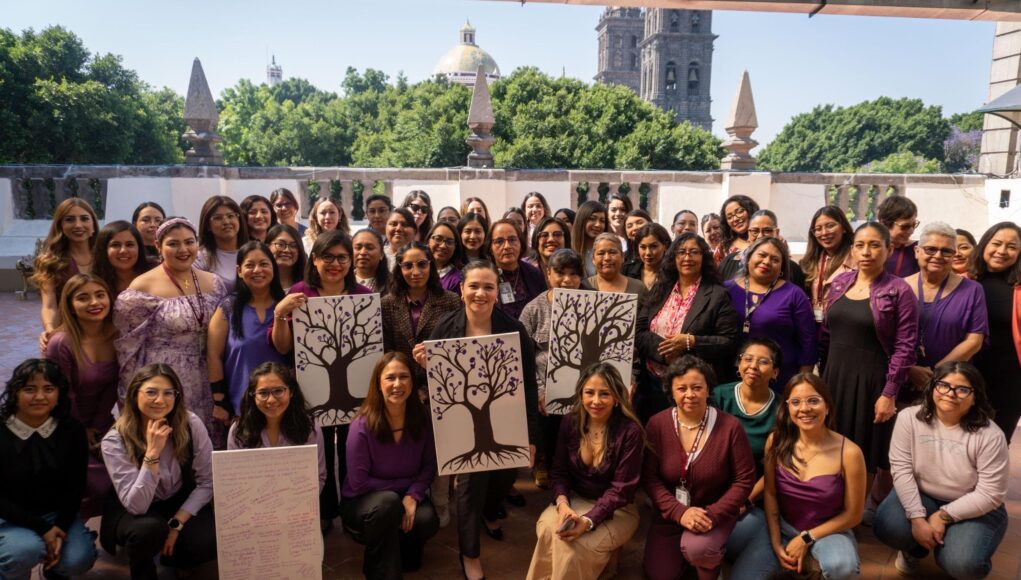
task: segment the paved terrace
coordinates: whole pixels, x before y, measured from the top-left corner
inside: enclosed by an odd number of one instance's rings
[[[488,578],[496,580],[524,578],[535,542],[534,524],[549,498],[549,493],[538,489],[522,471],[517,486],[529,501],[524,509],[508,507],[508,519],[504,521],[505,541],[496,542],[483,535],[483,550]],[[0,338],[0,377],[6,381],[14,367],[26,358],[38,355],[37,348],[39,300],[36,293],[27,301],[17,301],[10,292],[0,294],[0,320],[6,321],[5,331]],[[1006,537],[993,560],[994,570],[991,579],[1020,579],[1019,568],[1021,561],[1021,446],[1013,446],[1011,452],[1011,476],[1007,502],[1010,522]],[[420,572],[405,576],[410,580],[448,580],[460,577],[455,525],[448,525],[428,545],[424,568]],[[327,537],[323,577],[329,579],[360,579],[363,549],[337,527]],[[863,562],[862,579],[899,578],[894,563],[896,553],[875,540],[870,527],[859,527],[856,531]],[[617,578],[640,580],[643,542],[648,524],[648,509],[644,509],[642,525],[622,554]],[[112,558],[100,550],[100,559],[85,579],[129,579],[125,558]],[[925,561],[919,578],[943,578],[931,557]],[[195,580],[216,579],[215,563],[196,571]],[[99,518],[89,521],[90,528],[98,529]],[[174,578],[173,573],[164,569],[163,578]],[[644,503],[644,494],[638,500]]]

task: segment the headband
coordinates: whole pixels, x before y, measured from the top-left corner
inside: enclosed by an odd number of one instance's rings
[[[184,226],[191,230],[196,235],[198,235],[198,231],[194,224],[187,219],[182,217],[173,217],[163,222],[157,230],[154,239],[158,244],[166,234],[170,230],[179,226]]]

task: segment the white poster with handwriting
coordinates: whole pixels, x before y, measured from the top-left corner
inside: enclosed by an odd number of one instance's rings
[[[264,578],[306,580],[322,578],[323,544],[319,524],[318,451],[315,445],[212,452],[212,456],[218,567],[220,580],[247,580],[253,578]]]

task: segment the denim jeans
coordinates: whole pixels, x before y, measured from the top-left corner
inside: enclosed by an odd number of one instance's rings
[[[935,548],[935,559],[938,566],[956,579],[984,578],[992,569],[991,558],[1004,537],[1008,523],[1008,515],[1003,505],[979,517],[960,521],[946,527],[943,544]],[[916,543],[912,534],[911,522],[907,517],[903,506],[894,490],[882,503],[877,510],[874,525],[874,532],[878,539],[890,547],[920,558],[928,555],[928,550]],[[919,492],[927,516],[935,512],[942,506],[950,502],[941,501]]]
[[[850,529],[846,531],[826,536],[817,540],[809,550],[819,564],[823,578],[834,580],[844,580],[858,578],[860,570],[860,564],[856,541]],[[740,553],[731,569],[730,577],[737,579],[750,578],[767,578],[782,568],[772,548],[767,528],[753,536]],[[799,531],[781,519],[781,540],[785,546]]]
[[[730,536],[726,545],[726,561],[733,563],[758,536],[765,535],[768,539],[768,527],[764,510],[756,506],[740,516],[735,527]]]
[[[41,537],[31,529],[14,525],[0,518],[0,578],[12,580],[27,580],[31,575],[32,569],[43,561],[47,553],[47,548]],[[92,567],[96,559],[95,536],[83,524],[77,516],[67,531],[67,536],[62,545],[59,562],[50,570],[65,576],[73,576],[82,575]],[[52,523],[56,520],[56,513],[42,515],[46,521]]]

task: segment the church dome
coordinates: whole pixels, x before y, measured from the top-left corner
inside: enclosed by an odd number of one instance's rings
[[[452,82],[473,86],[478,68],[482,67],[488,81],[491,82],[501,77],[498,65],[493,57],[475,43],[475,28],[469,21],[460,30],[460,44],[449,51],[440,58],[433,70],[433,76],[442,75]]]

